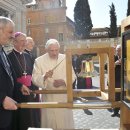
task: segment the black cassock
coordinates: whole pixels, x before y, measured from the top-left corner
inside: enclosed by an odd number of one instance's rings
[[[34,117],[34,113],[37,113],[37,109],[32,109],[20,108],[16,111],[14,111],[13,121],[12,126],[13,126],[12,130],[27,130],[29,126],[30,127],[40,127],[39,120],[41,119],[37,120],[35,118],[37,117]],[[31,57],[25,52],[21,53],[21,54],[18,52],[14,50],[8,55],[11,62],[14,68],[17,78],[20,78],[22,76],[27,76],[22,73],[25,73],[26,71],[27,75],[32,75],[33,65]],[[19,89],[14,91],[14,98],[18,103],[29,102],[33,102],[37,101],[35,99],[35,95],[32,94],[28,96],[23,95]],[[34,90],[32,83],[31,86],[27,86],[30,87],[28,88]]]
[[[34,122],[36,127],[40,127],[41,125],[41,113],[40,109],[36,109],[36,112],[33,112],[33,116],[35,117]],[[32,62],[33,65],[34,63],[34,62],[36,58],[36,57],[33,53],[32,51],[29,51],[25,49],[25,52],[29,54],[31,58]],[[40,102],[40,96],[37,94],[35,97],[34,102]],[[32,90],[38,90],[39,88],[33,84],[32,84],[31,88],[32,86]],[[37,122],[38,122],[38,123],[37,124]]]

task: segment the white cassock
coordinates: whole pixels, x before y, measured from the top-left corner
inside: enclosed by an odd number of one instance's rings
[[[63,54],[59,54],[57,60],[50,59],[48,53],[45,54],[39,57],[35,60],[33,72],[32,76],[32,80],[35,85],[41,88],[45,89],[66,89],[66,87],[65,86],[61,86],[57,88],[54,87],[53,85],[53,81],[56,79],[63,79],[66,83],[66,64],[65,55]],[[43,108],[42,110],[41,123],[41,127],[44,128],[62,129],[74,129],[74,124],[73,113],[72,109],[56,108]],[[43,94],[42,97],[43,101],[46,102],[67,102],[67,94]],[[44,83],[43,78],[46,72],[53,69],[59,62],[61,64],[53,71],[53,75],[52,78],[48,78]],[[73,70],[73,76],[73,80],[75,79],[75,75]]]

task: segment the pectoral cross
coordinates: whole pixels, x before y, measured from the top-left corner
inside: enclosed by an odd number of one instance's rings
[[[27,72],[25,71],[24,70],[23,74],[25,77],[26,79]]]

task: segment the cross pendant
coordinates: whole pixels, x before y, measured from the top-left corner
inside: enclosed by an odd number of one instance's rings
[[[23,73],[23,74],[25,77],[25,79],[27,74],[25,70]]]

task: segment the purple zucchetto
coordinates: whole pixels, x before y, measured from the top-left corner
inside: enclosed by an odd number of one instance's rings
[[[21,32],[17,32],[14,34],[14,38],[16,38],[21,35],[22,35],[26,36],[27,35]]]

